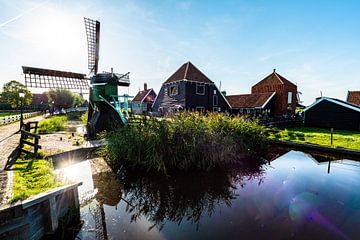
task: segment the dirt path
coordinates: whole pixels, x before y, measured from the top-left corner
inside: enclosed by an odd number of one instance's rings
[[[9,156],[15,150],[19,143],[20,135],[19,133],[15,133],[19,130],[19,122],[16,122],[11,124],[5,125],[0,127],[0,205],[4,198],[4,194],[6,193],[7,189],[6,190],[8,183],[8,173],[4,169],[5,166]],[[28,121],[39,121],[45,118],[43,117],[45,116],[36,116],[38,117],[30,118],[24,121],[25,123]]]

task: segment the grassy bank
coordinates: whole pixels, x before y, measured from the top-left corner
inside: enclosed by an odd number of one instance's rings
[[[171,119],[166,119],[158,120],[154,119],[148,120],[141,124],[122,127],[107,135],[108,144],[104,150],[104,154],[109,164],[116,168],[123,160],[128,165],[166,173],[173,169],[186,170],[198,169],[203,170],[208,170],[218,166],[224,165],[237,162],[244,156],[255,155],[265,149],[267,144],[265,133],[265,129],[256,122],[248,120],[242,117],[231,117],[220,114],[212,114],[204,115],[193,113],[181,114]]]
[[[29,197],[48,190],[56,187],[61,186],[61,182],[56,179],[53,173],[53,168],[51,164],[46,160],[39,158],[30,157],[24,154],[22,154],[13,167],[14,173],[13,196],[9,202],[14,202],[18,200],[23,200]]]
[[[360,132],[339,130],[334,130],[333,139],[333,143],[331,146],[331,137],[329,129],[313,128],[305,128],[301,127],[297,128],[275,129],[274,131],[269,131],[269,138],[274,139],[283,140],[296,142],[316,144],[324,146],[330,146],[344,148],[352,149],[360,151]]]

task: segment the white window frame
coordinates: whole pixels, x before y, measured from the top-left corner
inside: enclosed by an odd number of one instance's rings
[[[206,92],[205,85],[206,84],[201,84],[197,83],[196,86],[196,94],[199,95],[205,95],[205,90]],[[203,88],[203,92],[202,93],[198,91],[198,88],[201,87]]]
[[[288,104],[292,104],[292,93],[290,90],[288,93],[288,102],[287,100]]]
[[[169,96],[175,96],[179,94],[179,86],[177,85],[171,85],[169,88]],[[172,88],[176,89],[176,93],[174,93],[172,92]]]
[[[218,96],[217,95],[213,95],[213,104],[214,108],[216,106],[218,106]],[[215,100],[216,98],[216,102]],[[216,104],[215,105],[215,103],[216,103]]]

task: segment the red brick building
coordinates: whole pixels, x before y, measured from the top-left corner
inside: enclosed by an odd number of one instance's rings
[[[360,106],[360,91],[348,91],[347,99],[346,101],[353,104]]]
[[[232,108],[233,112],[238,113],[257,113],[266,112],[270,115],[275,116],[280,116],[289,114],[294,117],[296,107],[297,99],[297,86],[279,74],[274,71],[252,87],[251,94],[244,94],[240,95],[226,96]]]

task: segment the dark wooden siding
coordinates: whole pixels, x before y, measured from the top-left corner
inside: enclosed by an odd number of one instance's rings
[[[353,130],[360,130],[360,112],[353,110],[326,100],[323,100],[305,112],[305,126],[309,127],[332,128],[336,129]]]
[[[175,84],[178,86],[179,91],[178,95],[173,96],[169,96],[168,92],[170,87],[175,85],[174,83],[170,84],[164,84],[160,90],[157,98],[153,105],[153,111],[158,112],[160,107],[162,107],[164,112],[167,112],[171,107],[173,108],[177,105],[184,106],[185,109],[191,111],[195,111],[197,107],[204,107],[206,111],[213,111],[213,100],[214,90],[216,90],[216,94],[218,97],[218,106],[222,112],[231,111],[225,99],[213,84],[205,84],[205,95],[200,95],[196,94],[196,82],[186,82],[182,81]]]
[[[224,98],[221,94],[216,88],[214,84],[205,84],[205,93],[204,95],[200,95],[196,94],[196,87],[197,83],[193,82],[187,82],[186,85],[186,109],[191,111],[196,110],[196,107],[204,107],[206,111],[213,111],[215,106],[213,104],[214,89],[216,92],[215,94],[218,98],[218,105],[215,107],[220,107],[220,112],[230,111],[230,109]]]
[[[175,107],[176,105],[180,105],[184,107],[185,107],[185,103],[186,87],[185,82],[178,82],[174,83],[168,84],[163,84],[156,99],[156,100],[153,105],[153,111],[158,112],[160,107],[162,107],[164,112],[168,112],[168,111],[171,107]],[[178,94],[174,96],[169,96],[169,91],[171,86],[176,86],[174,85],[178,86]]]

